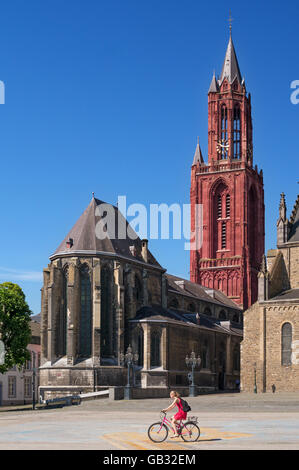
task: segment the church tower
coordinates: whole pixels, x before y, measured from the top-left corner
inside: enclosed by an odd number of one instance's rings
[[[197,242],[190,255],[190,280],[209,288],[219,289],[245,309],[257,300],[258,273],[264,251],[264,204],[263,175],[253,163],[253,151],[251,105],[251,95],[247,94],[244,77],[242,78],[230,31],[229,40],[220,78],[216,79],[214,72],[208,93],[208,160],[205,164],[198,142],[196,148],[191,171],[191,231],[195,236]]]

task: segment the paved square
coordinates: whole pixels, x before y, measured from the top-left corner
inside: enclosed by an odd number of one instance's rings
[[[201,435],[198,441],[194,443],[184,442],[181,438],[169,439],[160,444],[152,443],[147,436],[147,430],[150,424],[159,420],[159,411],[171,402],[167,399],[155,399],[109,402],[107,398],[85,402],[78,406],[67,407],[55,409],[17,410],[0,408],[0,449],[61,449],[152,450],[161,450],[240,449],[299,449],[299,393],[269,394],[240,394],[220,394],[200,396],[187,399],[193,410],[188,414],[198,416]]]

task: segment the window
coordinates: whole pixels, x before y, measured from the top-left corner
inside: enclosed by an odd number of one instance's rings
[[[81,307],[80,324],[80,356],[85,357],[91,357],[91,351],[92,319],[92,314],[91,291],[91,283],[89,269],[87,265],[83,265],[80,270],[80,303]]]
[[[282,365],[283,365],[287,366],[292,364],[291,355],[292,357],[292,325],[289,323],[285,323],[282,327]]]
[[[227,108],[224,106],[222,106],[221,111],[221,138],[223,146],[226,142],[227,140]],[[227,159],[227,148],[224,146],[221,149],[221,159]]]
[[[226,218],[229,218],[230,216],[230,196],[228,193],[226,196]]]
[[[218,219],[222,218],[222,199],[221,194],[218,194],[217,199],[217,215]]]
[[[221,248],[224,249],[226,248],[226,223],[224,222],[222,223],[221,232]]]
[[[24,377],[24,397],[27,398],[31,398],[32,396],[32,381],[31,377]]]
[[[151,367],[160,367],[161,365],[161,350],[160,352],[161,346],[161,336],[159,332],[152,332],[151,335]]]
[[[240,108],[235,106],[234,111],[233,132],[233,158],[239,159],[241,156],[241,127],[240,112]]]
[[[15,398],[16,396],[16,377],[14,376],[9,376],[8,379],[8,397],[11,398]]]
[[[202,368],[205,369],[209,369],[210,365],[209,363],[210,361],[209,354],[209,350],[208,341],[206,340],[205,339],[204,344],[202,351]]]
[[[196,308],[194,303],[190,303],[188,306],[188,311],[193,312],[195,312]]]
[[[212,315],[211,310],[209,307],[206,307],[204,311],[204,314],[210,316]]]

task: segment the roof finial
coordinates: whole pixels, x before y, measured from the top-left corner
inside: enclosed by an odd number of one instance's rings
[[[94,194],[96,193],[92,192],[92,197],[94,200]]]
[[[229,13],[229,20],[228,18],[230,32],[230,36],[231,38],[232,30],[232,23],[233,19],[231,15],[231,10]]]

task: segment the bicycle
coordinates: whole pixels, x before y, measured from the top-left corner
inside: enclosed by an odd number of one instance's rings
[[[160,443],[166,440],[169,430],[173,432],[172,424],[166,417],[166,413],[161,411],[160,421],[153,424],[149,426],[148,431],[148,436],[150,440],[156,443]],[[183,424],[181,419],[178,425],[176,422],[176,427],[178,435],[186,442],[193,442],[197,441],[200,435],[200,429],[197,424],[198,418],[193,416]]]

